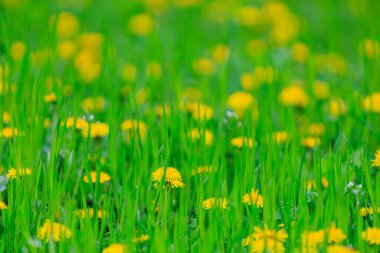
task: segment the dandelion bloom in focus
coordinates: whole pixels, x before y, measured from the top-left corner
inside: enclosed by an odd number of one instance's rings
[[[31,175],[31,169],[27,168],[21,168],[17,170],[13,168],[11,168],[8,172],[6,176],[9,179],[16,179],[17,176],[22,177],[26,175]]]
[[[207,210],[214,208],[227,209],[228,201],[227,199],[221,198],[210,198],[203,201],[203,207],[206,211]]]
[[[363,231],[361,235],[362,239],[369,243],[371,245],[380,245],[380,228],[367,228],[367,230]]]
[[[370,162],[372,162],[372,166],[378,168],[380,168],[380,149],[378,149],[375,154],[375,158]]]
[[[111,180],[111,177],[106,173],[101,171],[98,178],[98,173],[95,171],[91,171],[90,174],[91,179],[91,183],[96,183],[98,179],[100,183],[104,183],[107,182]],[[83,181],[86,183],[90,183],[89,179],[87,175],[84,175],[83,177]]]
[[[57,242],[63,239],[68,239],[71,237],[72,233],[70,229],[66,226],[62,224],[54,222],[51,222],[48,218],[43,225],[43,226],[38,229],[37,234],[37,238],[48,243],[51,238],[56,242]]]
[[[259,194],[259,191],[252,188],[250,192],[250,193],[245,194],[243,197],[243,203],[247,203],[250,207],[251,204],[257,205],[255,206],[259,208],[261,207],[262,209],[264,202],[263,204],[263,199],[262,195]]]
[[[172,167],[167,167],[165,171],[164,167],[160,167],[152,173],[152,179],[154,183],[154,187],[156,188],[160,185],[163,180],[164,176],[165,176],[164,182],[168,187],[173,188],[183,188],[184,184],[180,172],[176,169]]]
[[[245,147],[252,148],[254,144],[254,142],[251,138],[245,137],[237,137],[232,139],[231,138],[230,142],[232,146],[239,148]]]
[[[88,127],[84,128],[82,132],[82,136],[86,138],[88,136],[89,132],[91,134],[89,136],[92,138],[101,138],[107,136],[108,136],[109,131],[109,127],[108,124],[99,122],[95,122],[97,123],[93,123]]]
[[[107,247],[108,248],[103,249],[102,253],[125,253],[127,252],[126,247],[125,245],[121,244],[112,244]]]
[[[285,230],[281,229],[277,231],[269,229],[265,226],[264,230],[258,227],[254,227],[254,233],[249,236],[242,241],[242,246],[250,246],[251,252],[259,253],[268,252],[285,252],[284,244],[288,237],[288,235]]]

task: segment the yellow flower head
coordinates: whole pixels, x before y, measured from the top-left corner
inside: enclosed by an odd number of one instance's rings
[[[212,132],[207,129],[203,130],[203,129],[200,130],[197,128],[193,129],[188,133],[190,139],[194,142],[199,140],[203,141],[203,137],[204,138],[204,142],[206,146],[207,146],[211,145],[213,140],[213,136]]]
[[[70,40],[64,40],[66,41],[62,41],[58,42],[56,50],[59,57],[64,60],[68,60],[73,58],[75,53],[77,49],[77,45],[74,41]]]
[[[90,175],[91,179],[91,183],[95,183],[99,180],[100,183],[104,183],[110,181],[111,179],[111,177],[106,173],[101,171],[98,179],[98,174],[96,171],[91,171]],[[86,175],[84,176],[83,177],[83,181],[86,183],[90,183],[89,179],[87,175]]]
[[[327,246],[327,253],[359,253],[359,251],[355,250],[355,249],[340,245],[331,245]]]
[[[313,148],[319,146],[321,143],[321,141],[319,137],[305,137],[307,138],[303,138],[301,142],[302,145],[308,148]]]
[[[63,239],[68,239],[71,237],[72,233],[70,229],[66,226],[55,222],[53,224],[48,218],[43,225],[43,226],[38,229],[37,234],[37,238],[46,242],[47,244],[51,238],[55,241],[57,242]]]
[[[163,180],[164,175],[165,176],[164,185],[166,185],[171,188],[183,188],[184,184],[180,172],[176,169],[172,167],[167,167],[165,171],[164,167],[160,167],[152,173],[152,179],[154,183],[154,187],[156,188],[160,185]]]
[[[88,208],[90,209],[81,209],[76,211],[76,215],[81,218],[84,219],[87,217],[92,218],[94,217],[94,209],[92,208]],[[98,210],[97,212],[97,216],[100,220],[101,219],[108,213],[101,210]]]
[[[26,175],[31,175],[31,169],[27,168],[21,168],[17,170],[13,168],[11,168],[8,172],[6,176],[9,179],[16,179],[17,176],[22,177]]]
[[[193,62],[193,68],[196,73],[202,75],[209,75],[213,73],[214,71],[214,64],[209,58],[203,57],[198,59]]]
[[[361,235],[362,239],[366,241],[371,245],[380,245],[380,228],[368,228],[367,230],[363,231]]]
[[[335,117],[339,117],[341,114],[342,116],[345,115],[347,113],[347,109],[346,105],[342,99],[332,99],[331,101],[330,99],[329,108],[330,114]]]
[[[329,87],[327,83],[322,81],[316,80],[313,84],[313,92],[316,98],[320,100],[323,100],[328,98],[329,97],[330,91]]]
[[[375,154],[375,158],[376,159],[372,160],[372,166],[378,168],[380,168],[380,149],[378,149]]]
[[[379,113],[380,113],[380,92],[376,93],[374,93],[364,98],[362,104],[364,111],[368,112]]]
[[[322,136],[324,134],[325,130],[325,128],[323,124],[319,123],[315,123],[310,125],[309,124],[308,130],[308,134],[311,136]]]
[[[309,49],[308,45],[304,44],[305,43],[297,42],[299,43],[295,43],[292,47],[292,58],[297,62],[303,63],[307,61],[309,57],[310,53],[309,54]]]
[[[275,132],[273,136],[274,141],[278,144],[285,143],[287,141],[288,137],[288,135],[286,131],[277,131],[279,132]]]
[[[121,129],[125,132],[129,132],[132,134],[136,133],[140,134],[141,138],[144,138],[146,135],[147,130],[147,126],[144,122],[131,119],[127,119],[123,121],[121,125]]]
[[[22,60],[25,54],[27,48],[25,43],[20,41],[16,41],[12,43],[10,50],[11,56],[14,61],[18,61]]]
[[[206,211],[207,210],[214,208],[227,209],[228,201],[227,199],[223,198],[210,198],[203,201],[203,207]]]
[[[107,247],[108,248],[103,249],[102,253],[125,253],[127,252],[126,247],[125,245],[121,244],[112,244]]]
[[[19,134],[19,132],[17,128],[5,127],[7,128],[3,128],[0,132],[0,138],[1,136],[7,139],[10,139],[14,137],[14,136],[18,136]]]
[[[301,86],[297,85],[292,85],[285,88],[280,92],[279,97],[279,102],[284,105],[287,106],[304,107],[308,104],[309,100],[309,96],[308,95]]]
[[[380,43],[377,41],[370,39],[366,39],[359,44],[359,53],[364,56],[365,56],[370,59],[372,59],[377,58],[380,54]]]
[[[190,112],[194,120],[200,120],[198,121],[206,120],[210,120],[213,116],[213,109],[209,106],[202,103],[194,102],[190,102],[192,103],[187,103],[186,106],[187,110]]]
[[[242,116],[246,110],[247,110],[253,106],[254,106],[256,102],[254,98],[250,93],[244,92],[235,92],[230,95],[227,99],[227,106],[234,111],[240,116]]]
[[[219,63],[223,62],[227,60],[229,56],[229,48],[225,45],[219,44],[213,49],[212,56],[213,60],[218,63]]]
[[[191,175],[193,175],[193,176],[197,174],[198,172],[198,174],[207,173],[211,173],[216,171],[216,169],[214,169],[210,166],[199,166],[197,170],[193,170],[191,171]]]
[[[248,193],[243,196],[243,203],[247,203],[250,206],[252,204],[256,205],[256,207],[261,208],[263,207],[263,199],[262,195],[260,195],[258,190],[255,190],[252,188],[250,193],[248,195]]]
[[[146,36],[150,34],[154,27],[154,22],[153,18],[149,15],[145,13],[141,13],[134,16],[129,20],[128,27],[129,30],[132,34],[140,36]]]
[[[284,229],[277,230],[279,231],[268,229],[266,225],[263,231],[260,227],[255,227],[254,230],[255,232],[243,240],[242,243],[243,246],[250,246],[252,252],[258,252],[262,253],[267,251],[272,252],[285,252],[284,243],[288,237],[288,235]]]
[[[43,99],[44,99],[44,101],[48,103],[52,103],[56,102],[56,95],[53,91],[52,93],[45,95]]]
[[[252,148],[255,143],[252,138],[244,137],[237,137],[230,140],[231,145],[238,148],[242,148],[244,146],[250,148]]]
[[[99,122],[95,122],[97,123],[93,123],[88,127],[84,128],[82,131],[82,136],[86,138],[90,132],[90,137],[93,138],[101,138],[107,136],[108,136],[109,131],[109,127],[108,124]]]
[[[54,28],[54,24],[56,21],[56,28],[55,26],[56,32],[58,37],[63,38],[70,38],[72,37],[78,32],[79,28],[79,22],[77,18],[72,14],[67,12],[62,12],[58,14],[57,19],[54,18],[56,17],[51,17],[49,21],[49,25],[52,30]]]
[[[88,123],[85,119],[78,117],[79,118],[69,117],[66,121],[66,126],[67,128],[71,128],[74,127],[74,123],[76,129],[81,130],[87,128],[88,128],[89,124]]]
[[[125,64],[122,69],[122,77],[124,81],[129,82],[133,82],[135,81],[137,77],[138,71],[137,67],[133,64],[128,63],[130,64]]]
[[[4,202],[0,200],[0,210],[4,210],[8,209],[8,207],[5,202]]]
[[[136,237],[132,239],[132,242],[137,244],[139,243],[143,243],[149,240],[149,235],[146,235],[144,234],[139,237]]]

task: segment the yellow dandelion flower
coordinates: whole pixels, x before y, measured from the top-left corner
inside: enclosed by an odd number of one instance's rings
[[[2,117],[3,122],[4,124],[8,124],[10,121],[10,114],[7,112],[3,112]]]
[[[133,134],[138,132],[143,139],[146,135],[147,130],[147,126],[144,122],[135,120],[133,119],[127,119],[123,121],[121,125],[121,129],[125,132],[129,132]]]
[[[191,175],[193,175],[193,176],[197,174],[207,173],[211,173],[216,171],[216,169],[214,169],[210,166],[201,166],[196,169],[198,170],[193,170],[191,171]]]
[[[78,39],[78,41],[77,42],[80,48],[85,49],[83,48],[97,50],[101,48],[102,44],[104,39],[102,34],[98,33],[82,33]]]
[[[133,82],[135,81],[137,77],[138,71],[137,67],[133,64],[125,64],[122,69],[122,77],[124,81],[129,82]]]
[[[319,80],[315,80],[313,84],[313,92],[316,98],[320,100],[323,100],[328,98],[330,94],[330,92],[329,87],[327,83]]]
[[[56,50],[59,57],[64,60],[68,60],[73,58],[77,49],[77,45],[74,41],[68,40],[64,40],[66,41],[62,41],[58,42]]]
[[[87,209],[81,209],[76,211],[76,215],[81,218],[84,219],[87,217],[92,218],[94,217],[94,210],[93,208],[89,208]],[[98,210],[97,212],[97,216],[100,220],[101,219],[107,215],[107,212],[100,210]]]
[[[25,43],[20,41],[16,41],[12,43],[10,50],[11,56],[14,61],[19,61],[23,59],[26,52],[26,48],[27,48]]]
[[[325,236],[325,231],[323,230],[319,230],[317,231],[305,231],[302,235],[301,239],[302,243],[302,247],[305,249],[313,249],[317,247],[317,245],[319,245],[323,244]]]
[[[6,176],[9,179],[16,179],[17,176],[22,177],[26,175],[31,175],[31,169],[27,168],[21,168],[17,170],[13,168],[11,168],[8,172]]]
[[[70,13],[66,12],[60,12],[57,17],[51,17],[49,21],[50,30],[51,29],[53,29],[55,24],[54,24],[56,21],[56,25],[55,29],[58,36],[58,37],[63,38],[68,38],[72,37],[78,32],[79,28],[79,22],[77,18],[77,17]]]
[[[103,249],[102,253],[125,253],[127,252],[126,247],[125,245],[121,244],[112,244],[107,247],[108,248]]]
[[[261,24],[264,16],[261,10],[255,7],[251,6],[245,6],[238,8],[235,12],[235,18],[238,23],[239,24],[243,26],[253,27],[257,26]]]
[[[18,136],[19,134],[19,132],[17,128],[5,127],[7,128],[3,128],[0,132],[0,138],[1,136],[7,139],[10,139],[14,137],[14,136]]]
[[[248,195],[248,193],[243,196],[243,203],[247,203],[250,207],[251,204],[253,204],[257,206],[255,207],[262,208],[264,203],[263,204],[263,199],[262,195],[259,194],[259,191],[252,188],[250,193]]]
[[[209,59],[205,57],[203,57],[198,59],[193,62],[193,69],[197,74],[204,75],[209,75],[213,73],[214,71],[214,66],[213,62]]]
[[[321,182],[323,188],[326,189],[328,188],[328,184],[329,184],[327,179],[324,177],[322,177]]]
[[[244,92],[235,92],[230,95],[227,99],[227,106],[234,111],[240,116],[242,116],[246,110],[247,110],[253,106],[254,106],[256,102],[254,98],[250,93]]]
[[[380,54],[380,43],[377,41],[370,39],[365,39],[364,41],[360,42],[359,47],[359,53],[364,56],[365,56],[370,59],[372,59],[377,58]]]
[[[88,127],[83,128],[82,132],[82,136],[86,138],[88,135],[89,133],[91,138],[100,138],[108,136],[109,131],[109,127],[108,124],[99,122],[95,122],[97,123],[93,123]]]
[[[129,20],[128,24],[128,28],[131,33],[135,35],[142,36],[146,36],[150,34],[154,27],[154,19],[149,15],[145,13],[135,15]]]
[[[4,203],[1,199],[0,201],[0,210],[4,210],[8,209],[8,207],[5,202]]]
[[[216,208],[225,209],[226,211],[228,204],[228,200],[224,198],[210,198],[203,201],[203,207],[206,211],[207,210],[214,208]]]
[[[172,167],[167,167],[165,171],[164,167],[160,167],[152,173],[152,179],[154,183],[154,187],[156,188],[160,185],[163,180],[164,175],[165,176],[165,180],[164,181],[165,185],[166,185],[171,188],[183,188],[184,184],[180,172],[176,169]]]
[[[375,154],[375,159],[371,160],[372,164],[373,167],[380,168],[380,149],[378,149]]]
[[[204,143],[206,146],[210,146],[212,143],[213,139],[213,135],[211,131],[207,129],[203,130],[204,129],[198,130],[200,129],[196,128],[194,129],[193,129],[188,133],[189,137],[193,142],[198,141],[203,141],[203,137],[204,139]]]
[[[78,117],[79,118],[69,117],[66,121],[66,127],[68,128],[72,128],[75,124],[75,128],[79,130],[83,129],[88,128],[89,124],[88,123],[85,119]]]
[[[308,134],[311,136],[322,136],[324,134],[325,130],[325,128],[323,124],[320,123],[317,123],[309,125],[308,130]]]
[[[274,141],[278,144],[285,143],[287,141],[288,137],[288,135],[286,131],[279,131],[275,133],[274,132],[273,137]]]
[[[355,250],[355,249],[340,245],[331,245],[327,246],[327,253],[359,253],[359,251]]]
[[[132,242],[137,244],[139,243],[143,243],[149,240],[149,235],[146,235],[144,234],[139,237],[136,237],[132,239]]]
[[[347,236],[346,235],[340,228],[336,228],[335,224],[334,224],[327,230],[328,236],[328,242],[331,243],[339,243],[346,239]]]
[[[341,115],[343,116],[344,115],[347,113],[347,109],[346,105],[342,99],[332,99],[331,101],[330,99],[329,108],[330,114],[335,117],[337,117]]]
[[[371,245],[380,245],[380,228],[368,228],[367,230],[363,231],[361,235],[362,239],[369,243]]]
[[[230,144],[235,147],[240,148],[242,148],[244,146],[250,148],[252,148],[255,143],[252,138],[244,137],[235,137],[230,140]]]
[[[210,120],[213,116],[213,109],[209,106],[202,103],[193,102],[191,103],[187,103],[186,106],[187,109],[191,114],[194,120],[200,120],[198,121],[206,120]]]
[[[56,95],[53,91],[52,93],[45,95],[43,99],[44,99],[44,101],[48,103],[52,103],[56,102]]]
[[[213,49],[212,53],[212,57],[215,62],[220,63],[221,63],[227,60],[229,56],[229,48],[225,45],[219,44]]]
[[[304,107],[308,104],[309,100],[309,96],[308,95],[301,86],[297,85],[293,85],[286,87],[281,91],[279,95],[279,99],[280,103],[286,106]]]
[[[252,252],[262,253],[267,251],[272,252],[285,252],[284,244],[288,237],[288,235],[285,230],[281,229],[276,231],[277,230],[272,230],[265,226],[264,230],[258,227],[254,227],[254,233],[249,236],[242,241],[242,246],[250,246]]]
[[[313,148],[319,146],[321,143],[321,141],[319,137],[305,137],[307,138],[303,138],[301,142],[302,145],[308,148]]]
[[[101,171],[98,178],[98,173],[95,171],[91,171],[90,174],[91,179],[91,183],[96,183],[98,179],[99,181],[100,183],[104,183],[110,181],[111,179],[110,175],[106,173]],[[86,183],[90,183],[89,179],[87,175],[84,175],[83,177],[83,181]]]
[[[309,58],[309,56],[310,54],[308,45],[305,44],[301,42],[296,42],[292,47],[292,58],[297,62],[303,63],[307,61]]]
[[[55,241],[57,242],[63,239],[68,239],[71,237],[72,233],[70,229],[66,226],[62,224],[54,222],[54,223],[47,219],[43,225],[43,226],[38,229],[37,234],[37,238],[48,243],[51,238]]]
[[[376,93],[374,93],[364,98],[362,104],[364,111],[368,112],[379,113],[380,113],[380,92]]]

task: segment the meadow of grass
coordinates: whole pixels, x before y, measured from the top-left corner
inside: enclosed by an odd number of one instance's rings
[[[311,252],[379,252],[380,244],[380,123],[380,28],[378,20],[380,2],[367,0],[332,1],[200,0],[0,0],[0,181],[0,252]]]

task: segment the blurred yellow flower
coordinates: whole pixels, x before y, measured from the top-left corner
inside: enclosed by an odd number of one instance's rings
[[[8,209],[8,207],[4,201],[0,200],[0,210],[4,210]]]
[[[308,148],[313,148],[319,146],[321,143],[321,141],[319,137],[306,137],[302,139],[301,142],[302,145]]]
[[[223,198],[210,198],[203,201],[203,207],[206,211],[207,210],[214,208],[227,209],[228,201],[227,199]]]
[[[145,138],[147,130],[147,126],[144,122],[135,120],[133,119],[127,119],[123,121],[121,125],[121,129],[125,132],[128,132],[133,135],[134,133],[139,134],[141,138]]]
[[[355,249],[340,245],[331,245],[327,246],[327,253],[359,253],[359,251],[355,250]]]
[[[122,244],[112,244],[107,247],[108,248],[103,249],[102,253],[127,253],[126,246]]]
[[[207,173],[211,173],[216,171],[216,169],[214,169],[210,166],[201,166],[196,169],[198,170],[194,170],[194,168],[191,172],[192,177],[193,176],[197,174]]]
[[[323,124],[319,123],[313,123],[315,124],[310,124],[308,128],[308,134],[311,136],[322,136],[324,134],[325,130],[325,126]]]
[[[362,104],[364,111],[368,112],[379,113],[380,113],[380,92],[377,92],[365,97],[363,100]]]
[[[106,102],[105,98],[101,96],[97,96],[99,97],[89,97],[83,100],[81,104],[84,111],[88,113],[93,112],[100,112],[104,110]]]
[[[243,73],[240,78],[240,83],[244,90],[252,90],[257,89],[260,85],[265,84],[270,84],[273,82],[275,75],[275,71],[272,67],[268,66],[267,67],[263,66],[257,66],[253,71],[252,73]]]
[[[101,171],[98,175],[97,171],[92,171],[90,172],[91,182],[89,181],[88,175],[84,175],[83,177],[83,181],[86,183],[94,183],[99,182],[102,184],[111,180],[111,178],[109,174],[105,172]]]
[[[8,124],[10,121],[10,114],[8,112],[4,111],[2,115],[2,119],[4,124]]]
[[[155,79],[157,79],[161,78],[162,74],[162,67],[160,63],[158,62],[149,62],[146,67],[146,75],[147,77],[151,77]]]
[[[256,105],[256,101],[253,96],[249,93],[245,92],[233,92],[227,99],[227,106],[241,117],[248,109],[254,109],[255,105]]]
[[[287,106],[304,107],[308,104],[309,100],[309,96],[308,95],[301,86],[297,85],[290,85],[290,86],[283,88],[279,95],[279,102],[284,105]]]
[[[72,117],[68,117],[66,121],[66,127],[69,128],[73,128],[75,123],[75,128],[79,130],[83,129],[88,128],[89,124],[88,123],[85,119],[78,117],[76,118]]]
[[[184,184],[180,172],[176,169],[172,167],[168,167],[165,169],[164,167],[160,167],[152,173],[152,179],[154,183],[154,187],[156,188],[160,185],[163,180],[164,175],[165,176],[164,185],[166,185],[171,188],[183,188]]]
[[[14,136],[18,136],[20,134],[17,128],[6,127],[1,130],[0,131],[0,137],[5,137],[3,138],[10,139],[14,137]]]
[[[285,230],[281,229],[277,231],[270,229],[265,225],[264,230],[258,227],[254,227],[254,233],[243,239],[242,244],[244,246],[250,246],[251,252],[259,253],[263,253],[268,251],[271,252],[277,252],[275,253],[285,252],[284,244],[288,237],[288,235]]]
[[[43,225],[43,226],[38,229],[37,234],[37,238],[47,243],[48,242],[52,239],[56,242],[57,242],[64,239],[69,239],[72,235],[72,233],[70,229],[66,226],[62,224],[56,222],[52,223],[48,218]]]
[[[285,143],[287,141],[288,137],[288,135],[286,131],[278,131],[274,133],[273,137],[276,143],[278,144]]]
[[[193,62],[193,69],[195,72],[196,73],[202,75],[209,75],[213,73],[214,71],[214,65],[212,61],[208,58],[204,57],[198,59]]]
[[[217,44],[219,45],[216,45],[212,52],[212,57],[215,62],[220,63],[221,63],[227,60],[229,56],[229,48],[225,45],[221,44]]]
[[[139,243],[143,243],[149,240],[149,235],[146,235],[144,234],[139,237],[136,237],[132,239],[132,242],[137,244]]]
[[[194,142],[197,141],[203,141],[204,139],[204,144],[207,146],[211,145],[213,141],[213,135],[211,131],[207,129],[203,130],[204,129],[199,130],[198,128],[194,128],[188,133],[190,140]]]
[[[256,205],[256,207],[261,208],[263,207],[263,203],[264,204],[262,195],[259,194],[259,191],[252,188],[249,194],[248,193],[243,196],[243,203],[247,203],[250,207],[251,204]]]
[[[20,41],[14,41],[11,45],[10,52],[11,56],[14,61],[19,61],[23,59],[26,52],[27,47],[25,43]]]
[[[360,42],[359,47],[359,53],[364,56],[365,56],[370,59],[372,59],[377,58],[380,54],[380,44],[378,41],[370,39],[365,39],[364,41]]]
[[[93,123],[87,127],[83,128],[82,132],[82,136],[86,138],[90,132],[90,134],[89,136],[92,138],[99,138],[103,137],[108,136],[109,131],[109,127],[108,124],[99,122],[95,122],[97,123]]]
[[[135,35],[142,36],[146,36],[150,34],[154,27],[154,20],[150,15],[145,13],[140,13],[142,14],[137,14],[131,17],[131,18],[128,23],[128,28],[131,33]]]
[[[332,99],[331,101],[330,99],[329,108],[330,114],[335,117],[343,116],[347,113],[347,109],[346,105],[342,99]]]
[[[303,63],[307,61],[309,58],[309,48],[307,44],[300,42],[296,42],[298,43],[293,44],[292,49],[292,58],[297,62]]]
[[[84,49],[96,51],[100,50],[104,39],[102,34],[98,33],[82,33],[79,37],[77,41],[78,46],[82,49]]]
[[[328,98],[330,93],[328,84],[327,83],[322,81],[316,80],[313,84],[313,92],[316,98],[322,100],[326,99]]]
[[[373,228],[368,228],[364,231],[363,231],[361,235],[362,239],[369,243],[371,245],[380,245],[380,228],[375,228],[375,227]]]
[[[57,53],[60,58],[64,60],[68,60],[73,58],[75,54],[77,47],[76,43],[74,41],[70,40],[66,40],[58,42],[57,47]]]
[[[13,168],[11,168],[7,173],[6,177],[9,179],[16,179],[17,176],[22,177],[26,175],[31,175],[31,169],[27,168],[21,168],[17,170]]]
[[[250,148],[252,148],[255,143],[254,142],[251,138],[245,137],[235,137],[230,140],[230,144],[235,147],[240,148],[242,148],[244,146]]]
[[[191,113],[192,118],[195,120],[203,121],[204,120],[210,120],[213,116],[213,109],[209,106],[202,103],[194,102],[190,102],[192,103],[187,103],[186,106],[187,110]]]
[[[255,7],[251,6],[246,6],[236,9],[235,14],[236,21],[241,25],[243,26],[254,27],[262,24],[264,16],[261,10]]]
[[[94,217],[94,210],[93,208],[89,208],[87,209],[81,209],[76,211],[76,215],[81,218],[84,219],[87,217],[92,218]],[[101,210],[97,210],[97,218],[102,219],[108,213],[106,212]]]
[[[130,64],[125,64],[122,69],[122,77],[124,81],[129,82],[134,82],[136,80],[138,71],[137,67],[133,64],[132,64],[128,63]]]
[[[48,103],[52,103],[56,102],[56,95],[53,91],[52,93],[48,94],[43,97],[44,101]]]
[[[80,25],[78,20],[77,17],[70,13],[66,12],[60,12],[56,17],[52,16],[49,21],[49,25],[52,30],[55,28],[56,33],[58,37],[65,39],[73,37],[79,30]]]

